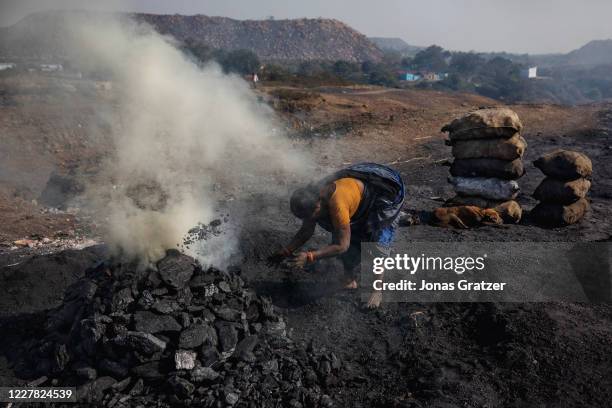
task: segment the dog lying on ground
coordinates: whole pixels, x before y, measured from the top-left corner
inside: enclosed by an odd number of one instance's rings
[[[503,221],[499,213],[493,209],[484,209],[474,206],[456,206],[454,207],[446,207],[436,208],[433,212],[430,224],[441,227],[453,227],[465,229],[484,225],[501,226]]]

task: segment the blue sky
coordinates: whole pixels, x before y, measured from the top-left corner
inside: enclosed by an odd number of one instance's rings
[[[170,14],[203,14],[224,16],[241,19],[259,19],[272,16],[276,18],[325,17],[342,20],[368,36],[399,37],[414,45],[438,44],[451,50],[499,51],[539,53],[570,51],[593,39],[603,39],[612,38],[612,1],[608,0],[383,0],[178,0],[169,1],[157,0],[92,1],[60,0],[0,0],[0,25],[10,24],[29,12],[48,8],[62,9],[89,8],[103,10],[137,11]]]

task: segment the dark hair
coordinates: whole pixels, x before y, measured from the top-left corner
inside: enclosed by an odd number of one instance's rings
[[[300,188],[294,191],[290,199],[290,208],[292,213],[297,217],[301,219],[305,219],[312,216],[320,199],[319,189],[314,184],[310,184],[305,187]]]

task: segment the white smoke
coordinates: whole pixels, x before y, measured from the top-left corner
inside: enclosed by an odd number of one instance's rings
[[[148,26],[117,18],[88,16],[71,22],[74,43],[71,47],[72,58],[92,70],[109,73],[113,79],[114,108],[110,115],[116,152],[88,192],[89,202],[94,204],[97,213],[104,216],[109,244],[126,255],[150,262],[162,257],[167,248],[176,247],[187,230],[200,222],[207,222],[214,216],[216,195],[252,188],[275,175],[299,172],[303,162],[291,149],[288,143],[274,128],[273,113],[267,106],[259,102],[247,83],[239,77],[225,75],[215,63],[201,68],[181,52],[172,40],[157,33]]]

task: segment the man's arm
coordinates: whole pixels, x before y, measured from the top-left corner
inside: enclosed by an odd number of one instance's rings
[[[336,256],[341,254],[347,251],[350,245],[351,230],[349,224],[336,228],[334,234],[336,242],[332,244],[315,251],[303,252],[298,253],[290,262],[293,265],[297,267],[303,267],[310,262],[312,262],[317,259]]]
[[[285,248],[286,252],[290,253],[303,246],[313,235],[315,231],[316,225],[316,221],[308,219],[303,221],[302,225],[289,244]]]
[[[350,224],[340,226],[335,230],[334,235],[336,238],[334,243],[325,247],[319,249],[315,251],[312,251],[315,259],[337,256],[347,251],[350,245],[351,231]]]
[[[267,262],[269,266],[274,266],[279,264],[288,257],[291,256],[292,252],[304,245],[313,235],[316,227],[316,221],[312,220],[304,220],[301,227],[287,246],[267,258]]]

